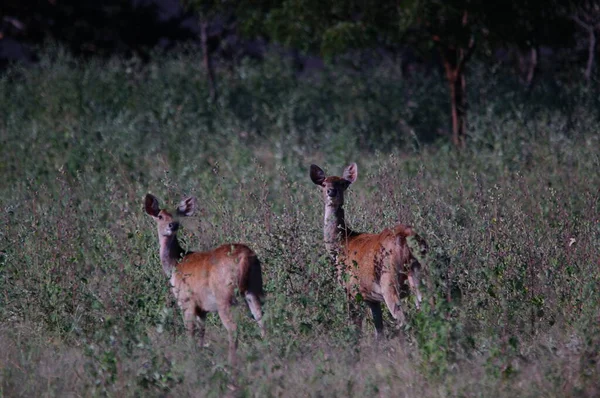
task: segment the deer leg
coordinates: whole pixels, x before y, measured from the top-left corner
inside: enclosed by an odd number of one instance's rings
[[[233,318],[233,316],[229,299],[219,306],[218,313],[221,320],[228,333],[229,347],[228,359],[231,366],[235,366],[236,360],[237,338],[237,326]]]
[[[372,313],[374,325],[376,330],[376,338],[379,339],[383,337],[383,325],[381,305],[379,302],[367,301],[367,304],[370,308]]]
[[[422,297],[421,293],[419,289],[420,283],[420,265],[417,261],[413,260],[410,269],[408,276],[408,280],[410,289],[415,296],[415,304],[417,309],[420,309],[420,304],[422,301]]]
[[[360,333],[362,326],[362,313],[358,299],[360,296],[359,285],[357,277],[351,274],[346,273],[346,270],[342,270],[339,276],[339,280],[344,285],[346,290],[348,315],[350,320],[354,325],[356,332]],[[342,282],[348,277],[348,282]],[[357,266],[356,263],[353,265]]]
[[[361,310],[360,305],[357,301],[356,297],[352,296],[353,295],[348,295],[348,306],[349,320],[353,323],[357,333],[361,332],[362,326],[362,314]]]
[[[198,329],[199,347],[202,348],[204,347],[205,325],[206,318],[207,314],[207,312],[200,309],[201,308],[196,308],[196,313],[198,322],[197,323]]]
[[[190,339],[193,339],[196,332],[196,326],[197,308],[195,304],[187,293],[188,291],[186,286],[178,288],[176,287],[172,287],[172,292],[176,298],[178,305],[182,312],[183,316],[184,325],[187,334]],[[203,335],[203,331],[197,330]]]
[[[391,314],[396,321],[399,327],[403,326],[405,323],[405,316],[400,304],[399,292],[400,288],[396,277],[393,273],[387,272],[381,276],[381,284],[384,300]]]
[[[186,308],[182,308],[183,314],[184,328],[185,326],[187,336],[190,340],[194,340],[195,335],[196,331],[196,312],[194,307],[191,306]]]
[[[254,318],[258,324],[260,329],[261,336],[264,340],[265,336],[265,332],[264,325],[262,319],[262,311],[260,301],[253,293],[248,293],[245,295],[245,299],[250,310]]]

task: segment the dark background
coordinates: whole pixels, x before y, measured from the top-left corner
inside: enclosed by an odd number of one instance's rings
[[[147,60],[156,51],[170,51],[184,43],[200,46],[199,10],[204,2],[197,2],[190,7],[177,0],[111,0],[101,1],[79,0],[4,0],[0,6],[0,67],[4,68],[11,62],[35,63],[38,50],[49,42],[61,43],[76,55],[82,57],[137,56]],[[527,75],[530,48],[538,49],[537,73],[574,73],[573,79],[581,78],[590,54],[590,30],[576,22],[578,2],[501,2],[480,9],[485,18],[485,43],[479,39],[477,50],[479,55],[490,57],[493,62],[502,62],[513,68],[516,74]],[[224,2],[218,7],[213,6],[207,18],[209,51],[217,62],[231,62],[247,56],[260,57],[272,43],[281,42],[286,48],[286,54],[296,58],[298,68],[320,66],[323,53],[303,42],[298,43],[272,33],[278,29],[262,29],[261,12],[265,21],[270,17],[270,12],[283,2],[254,2],[257,6],[252,14],[255,24],[251,29],[240,29],[252,5],[244,5],[244,13],[236,12],[240,8]],[[360,46],[377,50],[374,55],[393,57],[401,53],[405,71],[410,71],[414,62],[441,68],[438,53],[418,39],[419,33],[425,33],[431,41],[440,36],[433,27],[440,25],[438,16],[432,14],[429,20],[416,24],[397,40],[379,37]],[[594,22],[597,17],[584,9],[582,14],[592,21],[584,21],[594,34],[600,25]],[[368,22],[385,29],[389,21],[376,16]],[[468,7],[478,7],[477,2],[466,2]],[[446,25],[444,33],[454,28]],[[289,24],[290,20],[282,20],[280,24]],[[460,35],[460,27],[456,27],[456,36]],[[306,24],[320,22],[306,20]],[[594,42],[593,53],[598,51]],[[288,14],[282,17],[294,18]]]

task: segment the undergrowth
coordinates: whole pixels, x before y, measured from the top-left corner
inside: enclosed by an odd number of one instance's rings
[[[182,321],[159,262],[155,226],[141,209],[147,191],[172,205],[188,194],[198,196],[199,214],[186,222],[180,236],[186,248],[204,250],[225,242],[241,241],[251,246],[262,260],[267,296],[264,311],[268,337],[263,341],[245,310],[239,311],[240,341],[236,395],[245,396],[590,396],[599,394],[600,367],[600,267],[600,140],[596,130],[598,96],[593,91],[539,84],[533,92],[521,94],[509,79],[487,72],[483,64],[472,72],[469,147],[457,154],[444,137],[446,97],[438,75],[404,79],[392,64],[361,73],[333,67],[313,76],[296,77],[287,64],[271,57],[260,64],[244,63],[220,75],[219,103],[208,102],[206,84],[195,55],[158,57],[147,65],[133,60],[79,61],[58,50],[48,51],[35,68],[12,68],[0,80],[0,182],[0,396],[72,395],[220,396],[232,393],[233,376],[226,363],[227,342],[217,315],[208,316],[207,348],[199,352],[184,337]],[[417,312],[409,299],[403,304],[409,320],[405,331],[398,332],[386,312],[386,341],[376,343],[368,316],[358,339],[348,324],[343,293],[326,258],[322,240],[322,200],[307,174],[310,163],[320,164],[329,174],[338,174],[352,160],[358,163],[358,180],[348,192],[345,215],[353,229],[372,233],[399,222],[410,224],[428,241],[426,304]],[[400,345],[399,332],[408,336]]]

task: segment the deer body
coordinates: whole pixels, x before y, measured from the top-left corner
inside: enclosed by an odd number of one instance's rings
[[[190,253],[183,258],[171,275],[170,282],[174,293],[182,309],[188,307],[187,303],[195,307],[195,312],[216,312],[228,304],[235,304],[235,290],[237,289],[242,296],[254,294],[259,297],[263,292],[250,292],[245,284],[249,276],[250,267],[256,267],[259,262],[253,251],[243,244],[232,244],[221,246],[209,252],[198,252]]]
[[[404,264],[410,262],[411,255],[404,241],[413,231],[400,226],[393,230],[387,229],[379,234],[362,234],[350,235],[347,239],[338,258],[340,271],[344,271],[352,278],[346,278],[345,284],[346,290],[357,289],[353,296],[359,293],[366,301],[385,302],[384,292],[389,284],[393,284],[395,275],[398,279],[398,285],[402,287],[406,286],[408,276],[404,269]],[[407,293],[403,289],[400,293]]]
[[[183,314],[187,334],[193,337],[197,330],[200,340],[199,345],[203,347],[206,314],[210,312],[217,312],[228,333],[229,341],[229,361],[235,363],[235,352],[237,345],[237,327],[230,308],[236,303],[236,291],[244,298],[264,337],[264,330],[260,300],[264,295],[262,281],[261,265],[255,253],[244,244],[226,244],[206,252],[185,252],[179,244],[177,237],[178,223],[170,212],[158,208],[158,200],[148,193],[145,200],[145,211],[156,220],[158,232],[160,258],[164,272],[169,277],[172,291]],[[178,216],[188,216],[193,214],[196,204],[195,198],[187,198],[182,201],[177,210]]]
[[[326,248],[336,266],[340,283],[344,286],[348,296],[351,317],[359,328],[361,320],[360,312],[355,305],[359,295],[372,310],[377,336],[381,336],[383,327],[381,308],[381,303],[385,303],[394,319],[401,325],[405,322],[405,317],[400,305],[400,298],[408,295],[411,289],[415,295],[415,302],[418,307],[422,299],[419,287],[419,279],[420,265],[409,246],[407,240],[410,236],[418,241],[421,250],[425,251],[425,243],[413,230],[410,226],[399,225],[376,234],[354,232],[346,225],[343,207],[343,193],[357,178],[357,164],[352,164],[345,169],[343,177],[332,176],[328,177],[317,165],[311,165],[311,180],[323,188],[325,200],[324,237]]]

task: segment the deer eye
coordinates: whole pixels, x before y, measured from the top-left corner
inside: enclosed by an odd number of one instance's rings
[[[158,217],[159,220],[162,220],[163,218],[162,214],[161,216],[160,214]]]

